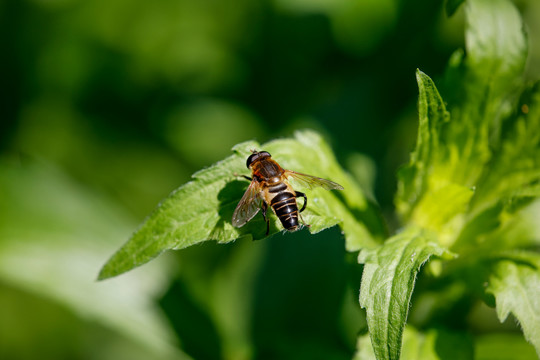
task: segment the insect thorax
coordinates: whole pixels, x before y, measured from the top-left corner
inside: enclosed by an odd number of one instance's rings
[[[281,180],[281,176],[283,171],[279,165],[273,161],[267,161],[261,161],[255,164],[253,168],[254,174],[265,181],[269,184],[275,183]]]

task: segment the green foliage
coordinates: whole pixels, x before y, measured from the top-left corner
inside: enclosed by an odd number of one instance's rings
[[[540,212],[539,149],[540,85],[528,81],[540,77],[539,0],[414,0],[280,0],[265,2],[255,0],[134,2],[129,0],[43,1],[0,1],[2,103],[0,125],[0,359],[260,359],[350,359],[356,350],[356,359],[538,359]],[[284,167],[331,179],[345,186],[345,191],[304,190],[309,196],[305,219],[313,228],[289,234],[271,214],[271,238],[264,239],[265,225],[260,214],[239,230],[230,225],[232,212],[247,187],[245,161],[251,147],[268,149]],[[107,281],[94,281],[100,265],[119,248],[99,276]],[[415,87],[410,69],[418,68]],[[143,221],[162,198],[162,204]]]
[[[539,194],[540,173],[539,108],[537,87],[526,87],[522,78],[527,54],[526,40],[518,12],[509,1],[468,0],[465,5],[468,26],[466,32],[467,48],[466,57],[459,51],[452,57],[447,75],[448,106],[428,76],[418,70],[417,77],[419,92],[418,108],[420,120],[416,147],[407,166],[400,170],[396,206],[407,230],[390,239],[370,257],[360,255],[360,263],[366,263],[361,288],[360,303],[366,310],[371,339],[377,359],[399,359],[403,332],[410,304],[410,298],[418,268],[431,254],[440,255],[448,249],[459,258],[442,262],[444,277],[477,272],[478,282],[468,278],[471,293],[482,293],[486,290],[479,284],[488,283],[487,292],[494,295],[499,319],[504,322],[510,312],[518,319],[525,335],[540,355],[540,320],[540,289],[538,279],[537,253],[519,256],[499,253],[533,243],[530,231],[517,235],[509,230],[521,215],[520,210]],[[404,263],[415,252],[423,255],[404,269],[396,268],[397,259]],[[502,260],[487,268],[481,263],[501,256]],[[400,239],[412,249],[405,247],[391,250]],[[419,227],[423,234],[429,234],[429,241],[417,233]]]
[[[360,305],[367,309],[367,319],[375,353],[378,359],[400,359],[401,341],[417,273],[422,265],[433,255],[442,256],[445,251],[436,241],[432,234],[413,229],[409,229],[389,239],[378,249],[361,251],[359,255],[359,262],[365,264],[362,279],[360,297]]]
[[[330,149],[319,135],[311,131],[297,132],[295,139],[276,140],[261,146],[254,142],[246,142],[238,145],[233,149],[235,154],[220,162],[195,174],[192,181],[182,186],[165,199],[131,238],[107,263],[100,273],[99,278],[104,279],[121,274],[147,262],[167,250],[184,248],[208,240],[215,240],[222,244],[244,238],[256,240],[265,238],[266,225],[260,215],[241,228],[234,228],[231,223],[232,214],[250,182],[240,178],[237,174],[249,174],[245,166],[245,162],[252,149],[269,151],[276,160],[285,168],[330,179],[341,184],[348,190],[341,195],[320,189],[306,190],[310,204],[302,216],[310,226],[310,233],[316,233],[326,228],[339,224],[347,238],[346,248],[352,251],[365,247],[373,247],[376,243],[376,238],[369,232],[361,218],[357,219],[354,214],[369,213],[371,209],[365,197],[352,178],[339,166]],[[276,217],[271,217],[272,221],[270,236],[282,230],[279,221]]]
[[[540,195],[540,89],[526,84],[522,78],[527,58],[527,46],[520,15],[508,0],[467,0],[464,5],[467,22],[466,35],[466,53],[458,50],[450,60],[441,95],[432,79],[418,69],[416,76],[419,90],[418,105],[419,124],[416,145],[408,164],[400,169],[395,204],[402,226],[401,230],[381,244],[384,228],[370,203],[369,175],[358,175],[359,184],[340,167],[332,152],[321,136],[312,131],[297,132],[294,139],[280,139],[261,145],[255,142],[241,143],[233,148],[233,155],[195,174],[193,180],[179,188],[160,204],[125,245],[118,250],[102,269],[99,278],[104,279],[121,274],[147,262],[167,250],[177,250],[209,240],[225,243],[240,239],[264,239],[265,226],[260,216],[239,229],[231,226],[231,216],[248,183],[237,175],[246,174],[245,161],[251,149],[266,150],[286,168],[330,179],[344,185],[344,192],[330,192],[319,189],[308,192],[309,203],[304,216],[313,234],[337,224],[342,229],[347,251],[359,251],[358,262],[364,266],[360,290],[360,306],[365,309],[371,347],[367,335],[359,336],[355,359],[472,359],[475,345],[469,335],[443,327],[440,320],[448,311],[457,323],[464,323],[475,302],[481,299],[496,307],[498,318],[503,323],[511,312],[521,325],[525,338],[540,352],[540,255],[529,248],[539,245],[532,234],[532,225],[524,220],[528,205]],[[431,299],[431,305],[416,316],[420,331],[406,325],[418,275],[427,262],[420,291],[428,290],[422,299]],[[453,13],[464,1],[447,1],[447,13]],[[272,217],[271,236],[281,231],[278,219]],[[366,163],[356,156],[351,158],[351,164]],[[448,303],[459,308],[452,311],[441,307]]]
[[[516,318],[520,323],[526,339],[534,345],[540,354],[540,343],[540,298],[539,294],[540,284],[540,254],[536,253],[529,253],[522,256],[518,259],[505,259],[497,261],[493,266],[490,276],[487,291],[495,296],[497,307],[497,313],[501,322],[505,321],[509,314],[513,313]]]

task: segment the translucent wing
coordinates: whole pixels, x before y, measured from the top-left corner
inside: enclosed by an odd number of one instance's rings
[[[327,190],[333,190],[331,189],[341,190],[345,189],[340,185],[332,181],[317,177],[288,170],[285,171],[285,176],[293,179],[297,182],[299,186],[307,188],[312,189],[316,187],[321,187]]]
[[[236,208],[233,214],[232,221],[233,226],[240,227],[244,225],[249,221],[257,214],[261,207],[261,200],[260,193],[261,189],[259,183],[253,180],[241,199]]]

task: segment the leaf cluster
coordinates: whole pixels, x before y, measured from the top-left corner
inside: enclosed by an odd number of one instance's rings
[[[416,146],[408,162],[399,172],[395,206],[402,228],[384,242],[385,228],[376,210],[355,179],[340,166],[327,143],[314,131],[297,132],[293,139],[278,139],[262,145],[252,141],[236,145],[230,157],[194,174],[192,181],[180,187],[161,203],[126,243],[110,258],[99,274],[100,280],[113,277],[146,263],[165,251],[181,249],[209,240],[225,243],[243,239],[263,240],[266,227],[260,215],[239,230],[231,225],[232,214],[248,183],[239,176],[247,173],[244,162],[252,149],[269,151],[283,167],[329,179],[344,186],[344,192],[330,192],[319,189],[308,191],[309,204],[303,216],[313,234],[336,225],[342,229],[348,251],[359,251],[358,263],[363,265],[359,304],[365,308],[372,350],[365,334],[359,337],[356,359],[472,358],[474,343],[467,333],[467,319],[480,301],[495,307],[501,323],[511,314],[517,319],[525,337],[540,355],[540,244],[533,231],[535,224],[527,219],[540,192],[540,89],[537,84],[527,84],[523,77],[528,48],[520,15],[512,3],[506,0],[448,1],[448,12],[453,13],[460,5],[464,6],[467,22],[465,51],[457,51],[451,58],[439,91],[432,79],[418,69],[416,76],[419,90],[418,106],[419,124]],[[272,217],[270,237],[282,231],[277,219]],[[416,279],[425,263],[423,276]],[[409,316],[412,326],[405,326]],[[415,306],[415,299],[423,306]]]
[[[525,84],[523,74],[527,56],[526,39],[518,10],[508,1],[469,0],[464,4],[467,21],[466,51],[457,51],[450,60],[441,96],[433,81],[421,71],[417,71],[419,125],[417,142],[409,163],[398,173],[398,191],[394,202],[406,230],[385,242],[380,249],[360,251],[360,262],[365,263],[360,300],[367,311],[369,329],[375,355],[379,359],[400,359],[402,340],[417,272],[431,255],[441,258],[429,269],[432,277],[438,277],[437,284],[439,293],[459,283],[465,284],[453,302],[478,297],[496,306],[499,319],[503,322],[511,312],[519,322],[526,339],[534,345],[539,354],[540,280],[538,242],[531,231],[532,223],[526,231],[521,220],[526,206],[539,196],[538,185],[540,181],[539,92],[537,86]],[[426,313],[418,325],[425,328],[437,322],[443,309],[433,306],[421,310]],[[472,309],[473,302],[454,315],[453,322],[464,322]]]

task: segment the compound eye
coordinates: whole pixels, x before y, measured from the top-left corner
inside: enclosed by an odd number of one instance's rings
[[[259,153],[259,156],[264,157],[271,157],[270,153],[265,151],[263,151]]]
[[[251,155],[247,158],[246,165],[246,166],[249,170],[250,166],[255,159],[259,156],[258,153],[255,153]]]

